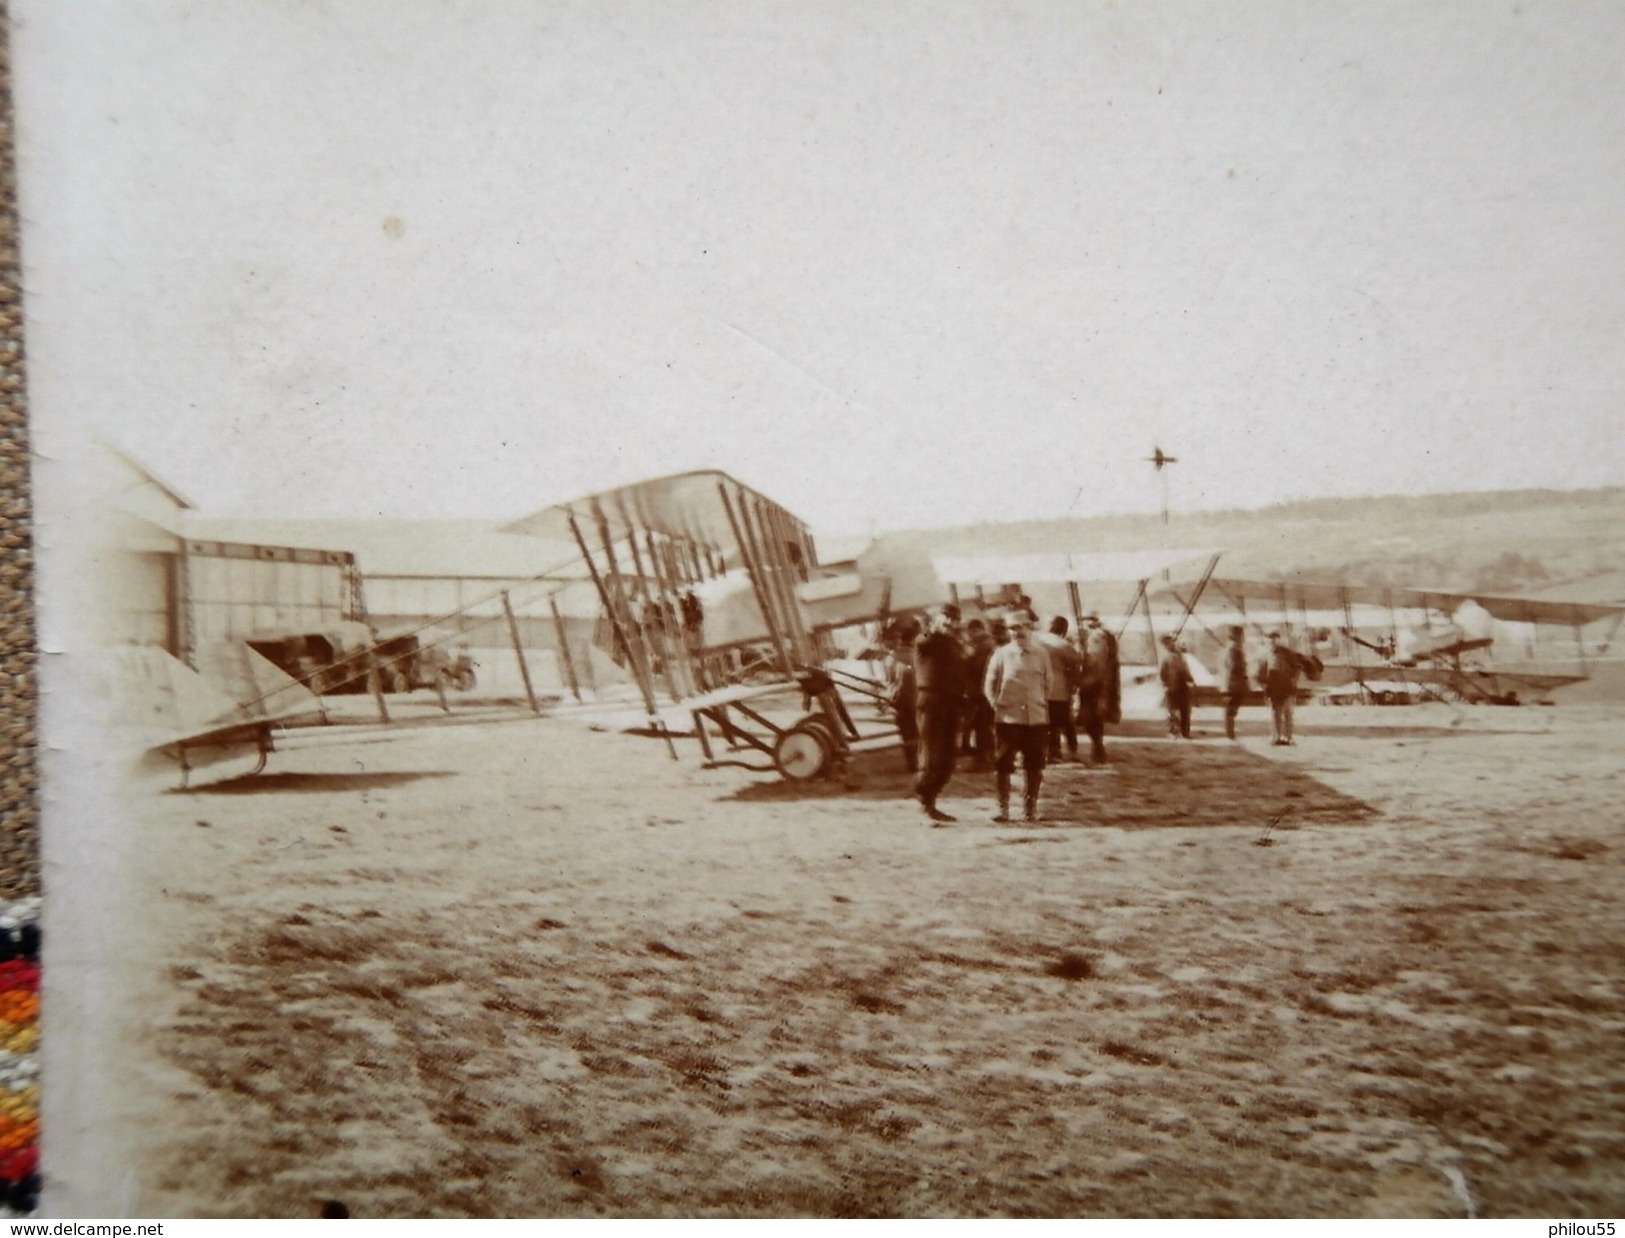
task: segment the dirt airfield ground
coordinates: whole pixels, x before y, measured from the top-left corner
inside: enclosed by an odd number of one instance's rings
[[[331,1200],[355,1216],[1615,1216],[1625,1213],[1625,710],[1604,707],[1459,710],[1433,706],[1301,710],[1299,747],[1271,749],[1258,710],[1233,746],[1201,715],[1195,743],[1169,742],[1145,719],[1114,739],[1109,773],[1070,763],[1051,771],[1042,825],[994,826],[987,776],[958,774],[943,801],[961,822],[931,830],[908,800],[896,750],[861,758],[851,788],[699,766],[698,752],[550,718],[411,730],[278,753],[259,778],[139,801],[136,887],[151,893],[139,933],[126,942],[128,1094],[121,1099],[138,1211],[149,1215],[314,1216]]]

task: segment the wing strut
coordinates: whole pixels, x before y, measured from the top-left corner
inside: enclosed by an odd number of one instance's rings
[[[794,673],[776,622],[773,609],[769,601],[765,585],[741,527],[740,521],[726,487],[726,482],[718,482],[718,490],[735,537],[736,545],[750,580],[770,638],[786,675]]]
[[[1175,628],[1174,635],[1176,640],[1182,632],[1186,623],[1193,617],[1193,613],[1216,569],[1220,558],[1220,554],[1214,554],[1209,561],[1188,604],[1185,604],[1184,612]],[[1203,625],[1205,631],[1207,626]]]
[[[646,669],[622,624],[620,612],[615,603],[618,598],[613,598],[582,533],[573,508],[565,508],[568,523],[611,622],[616,637],[632,662],[635,676],[651,721],[665,739],[672,759],[677,760],[678,756],[672,739],[658,713]],[[610,560],[613,567],[613,555],[610,551]]]
[[[1119,645],[1140,605],[1141,600],[1145,593],[1148,581],[1142,579],[1138,584],[1136,593],[1129,606],[1124,613],[1122,622],[1116,634]]]

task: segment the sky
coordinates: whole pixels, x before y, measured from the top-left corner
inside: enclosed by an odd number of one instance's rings
[[[1157,510],[1152,446],[1178,457],[1168,481],[1174,510],[1249,507],[1310,496],[1625,484],[1617,437],[1625,378],[1625,5],[1597,3],[954,2],[616,3],[261,0],[14,0],[14,43],[32,412],[43,452],[93,432],[124,445],[211,516],[513,518],[603,487],[689,468],[723,468],[822,529],[845,531]]]

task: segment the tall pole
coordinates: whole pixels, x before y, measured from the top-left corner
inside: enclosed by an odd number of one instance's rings
[[[533,714],[540,716],[541,711],[532,683],[528,667],[508,592],[504,590],[501,595],[501,602],[520,672],[527,699]]]

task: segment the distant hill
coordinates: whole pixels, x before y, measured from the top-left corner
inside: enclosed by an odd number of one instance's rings
[[[1552,593],[1598,601],[1625,601],[1625,487],[1580,491],[1537,490],[1402,497],[1317,499],[1253,509],[1174,514],[1166,527],[1153,515],[1072,518],[885,533],[888,544],[946,555],[1016,554],[1049,551],[1123,551],[1178,547],[1222,549],[1221,573],[1269,579],[1291,574],[1361,584],[1426,586],[1455,591]],[[224,520],[198,515],[186,522],[190,536],[352,550],[369,573],[533,575],[574,556],[573,548],[497,532],[493,522],[467,520],[407,521]]]
[[[1296,574],[1360,584],[1429,586],[1447,590],[1497,592],[1564,591],[1564,586],[1614,595],[1625,589],[1625,487],[1578,491],[1529,490],[1402,497],[1316,499],[1253,509],[1174,514],[1166,527],[1152,515],[1073,518],[889,533],[886,540],[940,554],[966,555],[1052,551],[1105,551],[1181,547],[1224,548],[1223,574],[1267,578]]]

